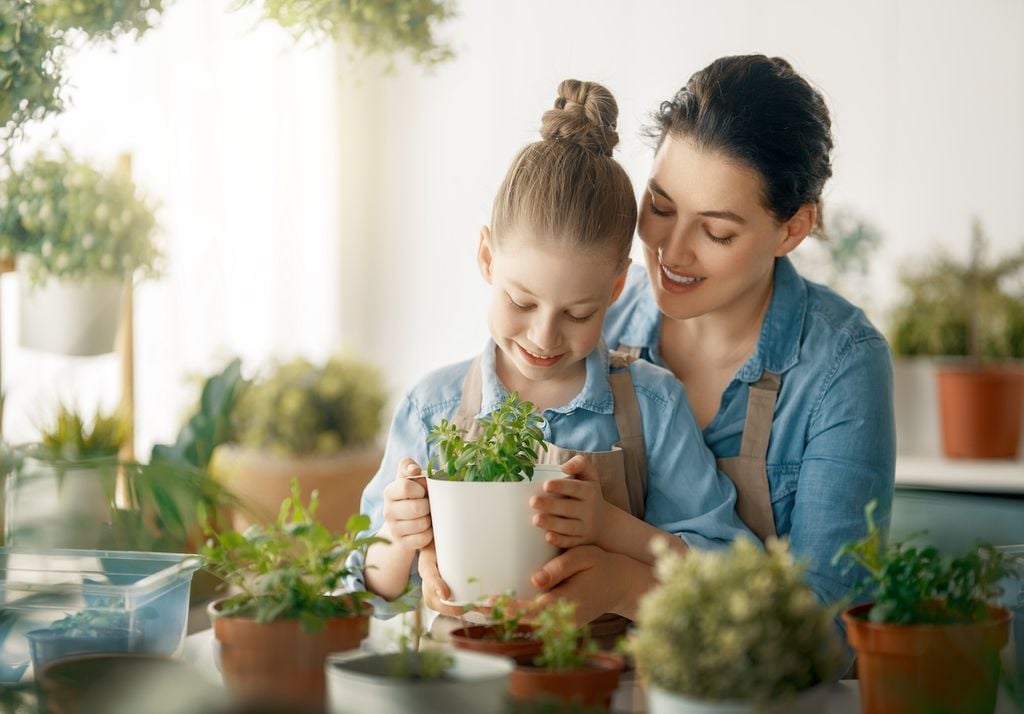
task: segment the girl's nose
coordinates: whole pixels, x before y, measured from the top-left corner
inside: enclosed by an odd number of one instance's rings
[[[544,354],[548,354],[548,350],[557,346],[559,335],[555,316],[547,315],[537,315],[536,319],[532,322],[528,336],[534,346]]]

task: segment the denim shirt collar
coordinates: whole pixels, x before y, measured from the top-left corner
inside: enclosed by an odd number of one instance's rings
[[[545,410],[554,413],[567,414],[579,408],[602,414],[611,414],[614,410],[614,401],[608,376],[609,372],[609,361],[608,350],[603,340],[599,344],[585,359],[586,375],[585,382],[581,391],[565,405]],[[509,393],[498,377],[496,371],[496,346],[493,340],[488,340],[481,357],[481,410],[476,419],[492,413]]]
[[[774,269],[772,297],[764,319],[755,353],[743,366],[736,375],[737,379],[751,383],[760,379],[764,370],[781,375],[799,362],[800,340],[807,308],[808,296],[806,284],[798,274],[788,257],[776,258]]]

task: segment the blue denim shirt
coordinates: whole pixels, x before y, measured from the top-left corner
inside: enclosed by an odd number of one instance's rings
[[[748,385],[757,381],[765,370],[781,374],[781,389],[778,396],[767,456],[767,473],[777,534],[789,537],[792,553],[806,563],[809,584],[824,603],[834,603],[847,596],[863,572],[855,569],[843,574],[845,564],[832,565],[833,557],[842,544],[866,534],[865,505],[877,498],[876,521],[886,531],[891,517],[896,449],[893,407],[892,360],[887,343],[862,312],[828,288],[801,278],[788,258],[778,258],[775,263],[773,292],[754,354],[740,368],[722,396],[719,410],[704,430],[704,440],[716,458],[736,456],[739,452],[748,399]],[[624,344],[642,347],[642,358],[664,366],[659,349],[661,317],[643,266],[632,266],[624,292],[607,314],[603,333],[609,346]]]
[[[704,445],[700,429],[690,408],[676,408],[687,400],[681,384],[669,371],[640,359],[628,366],[640,409],[648,461],[645,521],[683,539],[693,548],[714,548],[726,546],[738,535],[754,537],[735,513],[736,491],[730,479],[716,469],[714,457]],[[393,418],[381,467],[363,492],[360,511],[371,516],[371,534],[383,527],[382,491],[396,476],[399,462],[408,456],[424,467],[437,449],[427,443],[427,434],[443,419],[452,419],[461,401],[463,383],[471,362],[467,360],[429,373],[401,401]],[[565,405],[542,412],[544,440],[564,448],[585,451],[606,451],[619,441],[611,386],[608,378],[610,367],[607,348],[602,344],[587,357],[585,383],[579,394]],[[482,393],[480,418],[492,412],[508,394],[495,373],[495,345],[489,340],[481,359]],[[366,590],[362,558],[356,555],[348,563],[358,573],[344,584],[351,590]],[[395,606],[374,599],[375,613],[386,616],[394,614]],[[419,583],[414,564],[411,582]]]

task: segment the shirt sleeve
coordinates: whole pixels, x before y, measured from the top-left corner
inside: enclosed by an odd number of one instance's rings
[[[799,476],[792,516],[790,538],[792,553],[807,565],[807,581],[825,605],[834,605],[850,595],[853,587],[865,574],[860,568],[847,569],[845,563],[832,564],[833,558],[843,544],[864,537],[867,531],[865,508],[872,500],[878,501],[874,520],[886,535],[891,518],[894,486],[896,436],[894,423],[892,359],[887,344],[879,335],[857,342],[838,354],[813,406]]]
[[[428,457],[427,430],[410,395],[406,394],[398,406],[390,427],[384,455],[379,469],[362,493],[360,512],[370,516],[371,526],[361,535],[372,535],[377,533],[383,525],[383,490],[396,477],[398,466],[404,457],[412,458],[425,469]],[[402,596],[391,602],[373,594],[369,602],[374,606],[374,615],[381,618],[388,618],[414,608],[418,599],[420,580],[414,558],[410,574],[410,586]],[[346,563],[350,573],[343,581],[345,589],[350,592],[367,591],[365,576],[365,557],[363,552],[353,552]]]
[[[736,537],[747,537],[761,544],[736,513],[736,491],[731,479],[717,468],[715,456],[705,442],[682,385],[676,378],[666,371],[639,361],[632,366],[648,371],[657,370],[665,375],[652,385],[649,378],[633,381],[640,404],[648,456],[648,480],[644,519],[653,526],[676,535],[694,549],[719,549],[728,546]]]

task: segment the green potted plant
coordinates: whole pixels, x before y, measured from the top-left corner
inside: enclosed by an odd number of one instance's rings
[[[452,631],[449,636],[451,644],[458,649],[480,652],[515,658],[524,656],[531,657],[541,654],[542,646],[534,625],[527,622],[529,612],[517,606],[514,598],[508,593],[504,593],[481,604],[479,609],[485,613],[487,624],[467,624]]]
[[[12,141],[29,121],[42,119],[62,110],[60,92],[62,85],[60,45],[47,26],[33,15],[33,4],[27,0],[12,0],[0,4],[0,141],[1,153],[6,155]]]
[[[516,657],[517,665],[509,678],[509,693],[515,700],[530,702],[554,700],[564,705],[607,711],[613,694],[618,686],[623,660],[621,656],[607,652],[598,652],[595,644],[589,639],[587,626],[575,623],[576,602],[560,599],[541,607],[533,618],[536,634],[541,643],[540,655],[523,655]]]
[[[304,506],[296,480],[291,482],[291,495],[283,501],[275,523],[251,526],[243,534],[233,530],[213,534],[201,552],[207,568],[238,592],[209,605],[221,671],[227,688],[242,700],[273,704],[293,710],[323,709],[326,689],[324,673],[327,654],[356,648],[367,633],[371,609],[365,593],[346,593],[338,591],[349,572],[345,561],[354,551],[363,550],[380,539],[358,535],[369,526],[368,516],[352,515],[344,532],[333,532],[317,519],[318,500],[315,492]]]
[[[426,472],[434,541],[440,574],[451,589],[451,603],[467,606],[492,596],[511,593],[520,598],[528,598],[538,592],[529,579],[531,574],[556,554],[557,550],[545,541],[543,530],[534,526],[528,500],[540,492],[544,481],[565,476],[558,466],[537,464],[539,450],[547,449],[533,403],[519,400],[516,393],[507,396],[492,413],[479,420],[480,434],[470,439],[460,428],[444,419],[427,437],[436,447],[436,454],[427,465]]]
[[[885,714],[901,714],[950,711],[984,714],[994,711],[1001,666],[1000,653],[1009,638],[1010,613],[1005,607],[992,605],[999,593],[999,581],[1021,572],[1014,558],[990,545],[982,545],[960,557],[943,556],[934,546],[920,547],[901,542],[886,545],[872,517],[875,502],[867,506],[868,534],[861,540],[844,545],[835,558],[863,568],[866,573],[856,591],[871,598],[870,602],[850,607],[842,613],[850,643],[856,652],[861,700],[865,710]]]
[[[216,447],[210,465],[211,471],[252,513],[235,510],[234,529],[241,531],[254,519],[265,523],[273,518],[282,499],[290,493],[289,480],[295,478],[305,499],[315,490],[319,493],[323,523],[335,530],[343,529],[348,514],[358,511],[362,490],[378,468],[383,455],[376,441],[381,429],[386,394],[380,374],[374,366],[351,358],[335,357],[320,365],[301,358],[277,366],[270,374],[246,386],[231,408],[231,440]]]
[[[119,320],[123,292],[137,270],[153,273],[159,256],[153,240],[156,228],[153,207],[139,195],[126,169],[105,173],[63,151],[56,159],[39,152],[15,171],[9,167],[0,187],[0,258],[15,258],[19,279],[20,342],[24,347],[73,355],[94,355],[112,351]]]
[[[794,560],[785,541],[770,540],[763,551],[749,539],[737,539],[727,551],[692,551],[683,557],[662,551],[656,567],[659,584],[641,599],[636,636],[630,647],[635,655],[638,669],[648,684],[649,709],[653,714],[686,713],[752,714],[756,712],[820,712],[826,708],[827,688],[816,686],[836,678],[843,663],[833,612],[821,606],[804,579],[805,568]]]
[[[987,259],[987,242],[979,222],[974,221],[969,255],[966,263],[941,253],[920,269],[907,272],[900,278],[907,298],[895,309],[889,338],[895,355],[903,357],[942,357],[936,367],[943,450],[949,458],[1014,458],[1019,448],[1024,391],[1024,249],[994,262]]]

